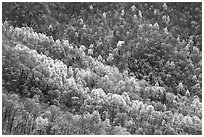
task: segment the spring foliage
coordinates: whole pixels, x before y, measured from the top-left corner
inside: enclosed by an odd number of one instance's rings
[[[3,13],[2,38],[2,134],[23,135],[27,134],[36,135],[111,135],[115,134],[126,135],[133,134],[160,135],[202,134],[202,68],[200,20],[201,16],[201,8],[195,3],[191,5],[185,4],[184,10],[178,9],[182,5],[167,3],[108,3],[109,9],[101,3],[87,3],[80,9],[82,3],[78,5],[79,12],[72,16],[63,9],[73,3],[3,3],[7,9],[10,4],[13,10],[5,9]],[[176,17],[180,19],[182,23],[189,25],[186,33],[180,33],[183,29],[183,25],[178,23]],[[195,12],[196,16],[192,16],[185,8],[191,6],[190,10]],[[25,18],[33,18],[33,24],[26,22]],[[58,36],[50,32],[61,32]],[[19,14],[11,15],[15,10]],[[71,23],[65,21],[69,17]],[[40,14],[38,20],[35,14]],[[46,20],[41,25],[40,20]],[[39,11],[34,8],[41,8]],[[60,5],[61,10],[57,9]]]

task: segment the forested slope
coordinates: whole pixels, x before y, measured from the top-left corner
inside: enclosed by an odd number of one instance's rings
[[[53,3],[3,3],[2,46],[2,128],[3,134],[41,134],[45,135],[74,134],[103,134],[110,135],[117,134],[121,135],[132,134],[146,135],[161,134],[169,135],[174,134],[202,134],[202,15],[202,3],[196,3],[82,3]]]

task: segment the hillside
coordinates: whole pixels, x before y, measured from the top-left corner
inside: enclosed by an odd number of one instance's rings
[[[51,3],[16,3],[3,3],[2,24],[2,134],[7,135],[111,135],[127,135],[131,134],[142,135],[202,135],[202,14],[202,3],[196,3]]]

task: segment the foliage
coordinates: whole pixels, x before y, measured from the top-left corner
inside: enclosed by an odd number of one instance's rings
[[[201,18],[201,4],[197,3],[85,3],[54,3],[3,3],[2,49],[2,134],[23,135],[27,134],[38,135],[107,135],[118,134],[127,135],[131,134],[146,135],[161,135],[202,134],[202,67]]]

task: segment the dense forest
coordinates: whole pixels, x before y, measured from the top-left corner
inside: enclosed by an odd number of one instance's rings
[[[2,135],[117,135],[202,135],[202,3],[190,2],[169,3],[159,2],[130,2],[124,3],[114,2],[110,3],[90,2],[73,3],[67,2],[2,2],[2,9],[2,131]]]

